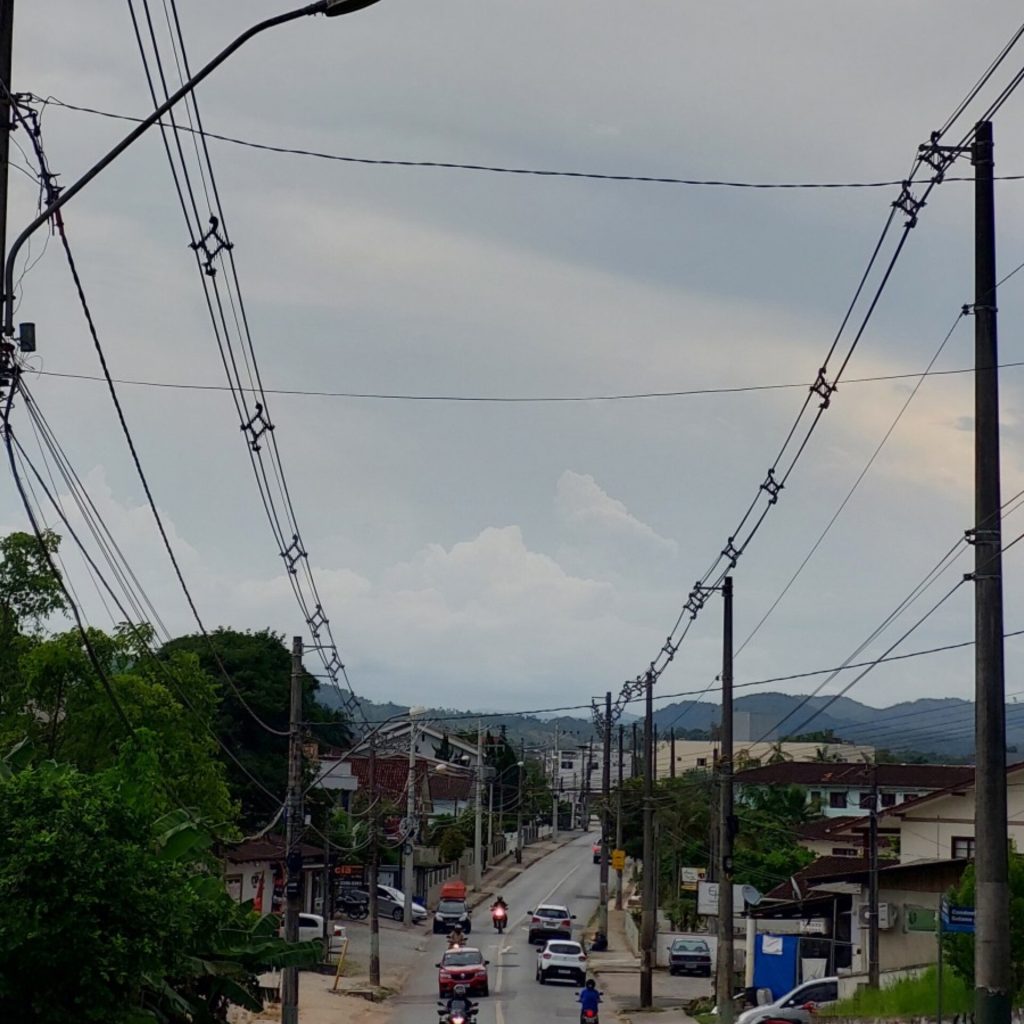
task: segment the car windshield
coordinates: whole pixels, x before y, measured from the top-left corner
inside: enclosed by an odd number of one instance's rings
[[[550,907],[539,907],[536,912],[536,916],[544,918],[557,918],[561,919],[569,916],[565,909]]]
[[[704,953],[709,952],[709,948],[706,942],[699,940],[684,940],[680,939],[674,941],[671,947],[672,952],[687,952]]]
[[[562,942],[563,943],[549,943],[547,947],[548,951],[555,954],[570,955],[579,955],[583,952],[578,944]]]
[[[461,914],[465,912],[465,905],[463,901],[453,900],[443,900],[439,903],[438,912],[446,914]]]
[[[476,950],[460,950],[458,951],[452,951],[445,954],[442,962],[445,967],[458,966],[478,965],[482,963],[482,956],[480,952]]]

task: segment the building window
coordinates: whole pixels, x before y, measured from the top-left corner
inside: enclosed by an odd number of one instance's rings
[[[881,807],[893,807],[896,803],[896,793],[881,793]]]
[[[821,800],[821,791],[810,790],[809,793],[809,800],[813,803]]]
[[[698,757],[696,760],[696,767],[707,767],[707,757]]]
[[[973,859],[975,856],[975,837],[953,837],[951,843],[951,854],[953,858],[959,859],[964,858]]]
[[[561,769],[566,770],[572,770],[574,767],[574,762],[571,760],[561,760]]]
[[[868,792],[860,793],[859,797],[858,805],[861,809],[872,810],[872,795],[870,791]]]
[[[848,804],[847,795],[846,791],[833,791],[829,793],[829,804],[830,808],[846,808]]]

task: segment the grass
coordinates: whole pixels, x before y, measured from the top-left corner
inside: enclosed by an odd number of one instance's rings
[[[853,1018],[898,1018],[934,1016],[937,1006],[937,970],[932,966],[918,976],[904,979],[890,986],[875,990],[862,987],[851,997],[819,1010],[819,1016]],[[973,992],[947,967],[943,973],[943,1014],[965,1013],[973,1010]]]

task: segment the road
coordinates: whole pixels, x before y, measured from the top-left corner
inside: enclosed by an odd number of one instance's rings
[[[530,1024],[539,1019],[561,1018],[578,1020],[575,995],[579,987],[571,982],[555,982],[542,986],[535,981],[536,947],[527,945],[526,912],[545,902],[566,905],[576,917],[576,939],[597,908],[599,892],[599,867],[592,862],[591,846],[598,836],[594,834],[581,837],[544,858],[507,885],[501,892],[510,908],[510,927],[500,938],[492,927],[487,902],[473,913],[473,929],[467,944],[479,947],[490,962],[490,997],[479,999],[478,1024]],[[393,998],[393,1024],[437,1024],[437,962],[447,947],[445,936],[428,936],[428,952],[411,972],[400,996]]]

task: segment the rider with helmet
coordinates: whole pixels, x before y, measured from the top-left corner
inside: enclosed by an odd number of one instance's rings
[[[592,1016],[596,1017],[598,1008],[601,1001],[601,995],[596,988],[596,984],[593,978],[588,978],[584,987],[580,992],[578,996],[578,1000],[580,1004],[580,1020],[585,1022],[588,1011],[593,1011]]]

